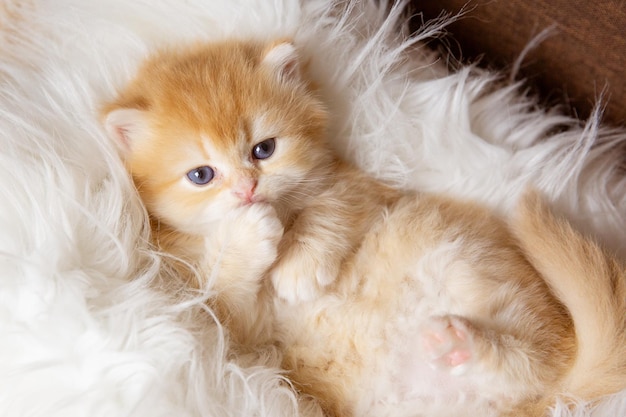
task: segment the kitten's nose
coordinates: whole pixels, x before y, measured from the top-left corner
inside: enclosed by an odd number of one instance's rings
[[[238,197],[242,199],[247,204],[252,203],[254,198],[254,194],[256,189],[257,183],[256,179],[248,178],[240,181],[233,190],[233,193]]]

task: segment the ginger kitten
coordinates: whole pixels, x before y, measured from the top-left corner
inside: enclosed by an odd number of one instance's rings
[[[155,225],[155,237],[163,248],[194,262],[215,280],[219,294],[215,305],[237,343],[250,346],[275,343],[281,347],[290,378],[298,389],[317,398],[329,415],[353,416],[542,416],[557,393],[596,397],[625,387],[624,268],[549,214],[536,198],[529,197],[513,230],[484,207],[447,197],[395,190],[373,179],[336,156],[327,144],[326,127],[329,116],[306,78],[295,46],[286,40],[269,43],[231,41],[160,51],[146,62],[130,85],[104,109],[106,130],[118,145]]]

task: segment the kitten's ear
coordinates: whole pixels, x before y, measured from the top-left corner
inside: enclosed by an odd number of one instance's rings
[[[288,41],[282,41],[270,45],[266,50],[261,64],[274,73],[280,81],[301,80],[299,56],[296,49],[292,42]]]
[[[106,114],[104,125],[109,136],[118,146],[124,156],[128,155],[132,149],[132,143],[147,132],[148,126],[146,112],[144,111],[132,108],[118,108]]]

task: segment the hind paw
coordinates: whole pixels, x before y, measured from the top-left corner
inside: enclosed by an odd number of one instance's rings
[[[453,316],[444,316],[440,317],[430,317],[422,327],[421,332],[421,348],[427,360],[434,368],[438,369],[447,370],[453,374],[458,375],[464,373],[471,363],[473,358],[472,343],[472,331],[469,323],[464,319]]]

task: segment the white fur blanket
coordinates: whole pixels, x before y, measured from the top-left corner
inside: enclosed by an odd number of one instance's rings
[[[388,16],[376,1],[290,0],[136,0],[2,0],[0,8],[0,416],[56,416],[294,416],[296,401],[276,366],[277,357],[267,357],[264,365],[250,365],[228,354],[228,341],[200,298],[174,296],[158,285],[160,255],[148,249],[144,212],[111,143],[107,141],[97,115],[98,103],[111,98],[133,73],[137,63],[155,46],[198,39],[291,36],[304,49],[334,116],[332,132],[337,149],[373,174],[404,187],[446,191],[475,198],[506,212],[529,182],[544,190],[581,230],[592,233],[621,256],[626,257],[626,177],[622,169],[626,131],[602,128],[595,116],[585,124],[536,107],[535,102],[519,93],[519,86],[500,83],[498,76],[469,66],[451,74],[421,42],[439,29],[429,25],[410,40],[400,34],[399,6]],[[625,391],[592,410],[580,407],[577,416],[613,417],[626,415]],[[557,407],[553,416],[570,416],[574,413]],[[314,416],[318,409],[301,410]]]

